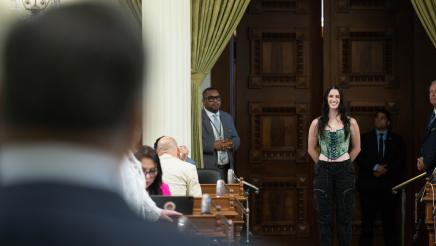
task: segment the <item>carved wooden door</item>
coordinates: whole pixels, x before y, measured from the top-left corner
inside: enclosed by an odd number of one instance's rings
[[[378,0],[324,0],[324,26],[321,31],[321,0],[252,0],[248,10],[238,27],[234,49],[236,54],[226,51],[212,72],[212,84],[222,90],[228,101],[222,104],[234,114],[242,145],[236,156],[238,174],[260,187],[262,192],[252,199],[253,221],[253,230],[255,234],[267,236],[279,235],[283,239],[296,245],[318,245],[317,227],[313,207],[312,181],[313,177],[313,165],[307,156],[307,130],[312,119],[319,115],[324,89],[335,83],[344,88],[350,114],[358,120],[362,133],[371,129],[374,111],[384,107],[393,112],[394,125],[393,130],[402,135],[408,144],[409,154],[414,147],[416,130],[410,131],[414,126],[410,116],[415,108],[412,70],[409,58],[413,55],[412,50],[413,42],[410,34],[413,30],[412,11],[410,1]],[[359,233],[359,207],[356,199],[354,236],[356,240]],[[236,80],[228,82],[224,75],[232,72],[236,72]],[[229,62],[235,66],[223,69]],[[406,172],[413,172],[413,167],[408,167]]]
[[[287,237],[288,242],[315,245],[316,237],[312,201],[312,176],[313,168],[307,157],[307,129],[313,114],[313,107],[322,88],[321,77],[322,58],[321,53],[321,1],[297,0],[292,1],[278,0],[252,0],[248,10],[237,30],[236,43],[236,121],[242,144],[237,154],[237,173],[261,188],[261,193],[251,200],[253,213],[252,228],[255,234],[269,236],[281,235]]]
[[[393,121],[393,131],[401,135],[406,142],[410,154],[414,148],[413,139],[414,133],[414,119],[411,118],[413,101],[412,65],[410,59],[412,52],[413,40],[411,36],[412,29],[411,6],[410,1],[382,0],[330,0],[325,2],[324,51],[324,89],[333,83],[343,87],[350,115],[357,120],[362,133],[372,130],[374,114],[378,109],[387,109],[392,113]],[[353,213],[354,229],[353,234],[356,240],[360,233],[360,206],[358,194],[356,194],[354,215]],[[409,155],[404,175],[414,169],[413,157]],[[378,236],[382,237],[380,227]],[[409,220],[413,216],[408,216]]]

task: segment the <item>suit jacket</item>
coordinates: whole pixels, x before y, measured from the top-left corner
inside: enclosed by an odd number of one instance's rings
[[[190,164],[167,154],[164,154],[159,157],[161,162],[162,172],[162,181],[168,184],[170,188],[171,194],[174,196],[189,196],[200,197],[202,196],[201,187],[199,183],[197,170],[195,165]]]
[[[405,150],[405,144],[400,136],[389,131],[388,132],[385,142],[384,163],[379,163],[378,156],[378,147],[377,143],[378,139],[375,130],[362,134],[361,139],[361,151],[355,161],[359,168],[357,183],[357,189],[362,192],[372,192],[380,190],[388,191],[394,186],[398,184],[401,180],[404,172]],[[387,164],[387,173],[379,177],[375,177],[373,174],[373,169],[376,164]]]
[[[202,113],[202,135],[203,153],[203,157],[205,168],[210,169],[216,169],[218,164],[217,163],[217,153],[214,149],[215,136],[211,124],[210,119],[207,114],[203,108]],[[231,139],[233,142],[233,150],[238,150],[240,143],[240,139],[237,132],[233,119],[231,115],[223,111],[219,111],[220,113],[220,119],[223,127],[224,135],[224,139]],[[234,169],[233,151],[227,151],[229,156],[230,168]]]
[[[83,246],[148,245],[211,245],[206,241],[202,242],[198,239],[188,238],[178,233],[170,224],[150,223],[140,218],[129,208],[120,195],[107,190],[88,188],[80,186],[55,183],[28,183],[0,188],[0,245],[45,246],[75,246],[79,245]]]
[[[429,127],[426,127],[426,128],[423,141],[421,147],[421,156],[423,157],[426,171],[430,174],[433,170],[436,165],[436,120],[434,120]]]

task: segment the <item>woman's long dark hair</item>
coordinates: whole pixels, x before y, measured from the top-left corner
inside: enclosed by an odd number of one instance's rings
[[[340,115],[341,120],[344,126],[345,138],[348,138],[350,131],[350,121],[346,111],[344,95],[342,90],[338,87],[335,85],[330,86],[325,92],[323,97],[323,101],[321,115],[318,119],[318,136],[323,137],[322,131],[323,131],[328,123],[329,119],[329,113],[328,96],[331,90],[334,89],[338,90],[340,97],[340,101],[338,109],[338,111]]]
[[[158,172],[158,173],[155,178],[154,182],[147,188],[148,193],[151,195],[162,195],[161,187],[162,181],[162,170],[160,160],[157,154],[153,148],[149,146],[141,146],[135,154],[135,157],[140,161],[141,161],[146,158],[152,159],[155,164]]]

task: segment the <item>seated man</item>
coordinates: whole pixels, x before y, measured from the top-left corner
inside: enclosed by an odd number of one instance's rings
[[[197,171],[195,166],[179,159],[179,154],[178,147],[177,143],[174,138],[165,136],[160,139],[157,143],[157,152],[159,156],[161,163],[163,174],[162,178],[164,182],[168,184],[173,195],[178,196],[192,196],[197,197],[202,195],[201,191],[201,187],[198,180],[198,176]]]
[[[180,145],[182,146],[178,146],[178,154],[179,152],[178,158],[182,160],[183,161],[187,162],[191,164],[196,165],[196,162],[192,159],[189,156],[189,148],[185,145]],[[153,147],[156,152],[157,148],[157,147],[159,140],[166,136],[161,136],[155,140],[154,145]]]
[[[206,245],[210,243],[190,239],[159,223],[150,224],[132,212],[122,197],[120,177],[120,161],[129,148],[133,138],[133,126],[138,116],[135,109],[139,109],[143,62],[142,41],[140,30],[134,23],[112,6],[87,2],[50,9],[19,23],[13,27],[6,41],[4,61],[5,71],[0,90],[1,122],[0,135],[3,141],[0,151],[0,245],[42,245],[46,246],[71,245],[91,246],[110,245]]]

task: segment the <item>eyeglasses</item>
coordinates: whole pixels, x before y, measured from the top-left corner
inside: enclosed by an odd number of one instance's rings
[[[143,172],[145,176],[148,174],[151,176],[156,176],[158,174],[158,170],[154,169],[149,170],[143,169]]]
[[[217,101],[221,101],[221,96],[210,96],[205,99],[209,102]]]

